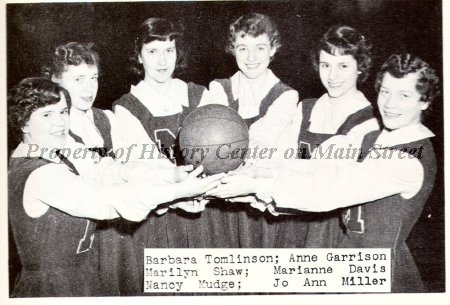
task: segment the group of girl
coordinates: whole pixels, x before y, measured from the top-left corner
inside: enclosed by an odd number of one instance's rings
[[[52,61],[45,69],[45,77],[26,78],[8,93],[9,119],[12,131],[18,132],[22,141],[11,156],[9,171],[9,219],[22,268],[16,279],[12,297],[115,295],[143,295],[144,248],[233,247],[387,247],[393,250],[393,291],[417,291],[422,288],[420,278],[405,242],[431,190],[435,172],[434,154],[429,139],[433,135],[421,122],[421,115],[438,93],[438,79],[428,64],[411,55],[393,55],[382,67],[377,77],[378,105],[383,122],[381,131],[372,105],[356,87],[367,78],[371,64],[371,46],[365,37],[349,26],[336,26],[329,29],[313,52],[313,63],[327,92],[319,98],[300,101],[298,92],[282,82],[268,67],[281,46],[280,33],[269,16],[253,13],[241,17],[231,24],[227,49],[235,58],[239,71],[228,79],[218,79],[211,82],[208,88],[172,77],[175,70],[184,67],[183,33],[177,24],[161,18],[149,18],[141,25],[135,39],[133,69],[142,79],[113,104],[113,111],[96,109],[93,105],[98,89],[99,59],[91,44],[69,43],[56,48]],[[297,147],[299,154],[290,160],[277,156],[272,160],[251,160],[234,172],[201,177],[202,167],[183,166],[177,151],[177,135],[184,118],[193,109],[212,103],[223,104],[236,110],[249,127],[250,147]],[[334,149],[360,146],[362,154],[342,160],[317,160],[314,156],[318,149]],[[371,151],[393,149],[408,153],[409,158],[371,158]],[[91,157],[77,158],[74,154],[78,150]],[[118,148],[128,152],[119,156],[115,154]]]

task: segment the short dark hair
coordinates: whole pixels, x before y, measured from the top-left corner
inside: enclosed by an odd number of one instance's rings
[[[243,32],[243,37],[247,35],[253,37],[257,37],[263,34],[267,34],[269,38],[271,46],[277,48],[277,49],[281,47],[281,38],[278,29],[276,25],[267,15],[256,13],[249,13],[251,14],[244,15],[240,17],[230,25],[229,32],[229,36],[228,43],[226,49],[227,52],[232,53],[234,52],[234,44],[236,40],[238,33]]]
[[[369,71],[372,65],[371,52],[371,43],[358,31],[351,27],[343,25],[336,25],[328,29],[312,52],[312,57],[314,68],[318,71],[320,59],[320,51],[324,51],[333,55],[351,55],[356,59],[358,71],[362,73],[358,75],[358,83],[364,82],[367,78],[369,74]]]
[[[40,77],[31,77],[23,80],[17,85],[12,88],[8,93],[7,101],[8,109],[8,120],[11,130],[18,140],[21,140],[22,136],[22,129],[27,123],[32,113],[37,109],[50,105],[58,103],[61,98],[61,93],[65,96],[68,106],[71,104],[70,95],[66,89],[48,79]]]
[[[435,70],[432,69],[429,64],[424,61],[417,56],[406,53],[404,54],[393,54],[385,61],[378,72],[375,84],[375,89],[378,93],[385,74],[387,73],[396,78],[402,78],[411,73],[417,73],[418,77],[416,85],[416,89],[421,95],[420,101],[431,104],[426,110],[430,110],[432,101],[440,94],[440,82]]]
[[[57,46],[54,53],[52,55],[49,64],[43,67],[42,72],[44,77],[50,78],[53,77],[60,78],[62,74],[67,68],[67,66],[72,65],[77,66],[85,62],[88,65],[94,65],[99,67],[99,57],[97,52],[93,49],[94,43],[88,43],[70,42],[63,45]]]
[[[156,40],[161,41],[169,40],[170,41],[175,40],[177,56],[175,71],[186,68],[187,64],[186,55],[186,48],[183,40],[184,34],[182,25],[177,23],[172,22],[164,18],[148,18],[139,27],[134,43],[134,47],[133,54],[131,58],[131,71],[140,78],[144,78],[145,72],[143,66],[139,62],[139,56],[142,50],[144,44],[146,44]]]

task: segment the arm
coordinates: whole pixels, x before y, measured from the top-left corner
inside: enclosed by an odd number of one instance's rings
[[[250,160],[250,163],[254,163],[261,167],[272,168],[290,166],[289,162],[293,160],[297,160],[298,140],[302,122],[303,118],[302,103],[299,103],[295,108],[295,110],[289,115],[291,120],[283,130],[281,130],[276,140],[275,148],[277,149],[273,152],[273,157],[269,159],[262,159]]]
[[[377,119],[373,118],[353,127],[346,135],[337,135],[333,136],[324,142],[312,152],[312,159],[332,160],[347,161],[352,161],[357,160],[364,137],[370,132],[379,130]]]
[[[380,126],[376,118],[372,118],[372,119],[366,121],[352,128],[347,134],[348,137],[355,139],[358,141],[358,139],[362,138],[367,134],[373,131],[379,130]]]
[[[298,92],[294,90],[290,90],[285,92],[277,98],[269,108],[266,114],[252,125],[249,130],[249,138],[250,140],[249,147],[254,147],[258,146],[263,147],[272,148],[276,147],[276,145],[282,132],[288,125],[292,123],[294,114],[297,112]]]
[[[313,171],[301,173],[297,171],[285,169],[279,172],[275,178],[272,190],[272,195],[277,207],[298,209],[299,210],[320,212],[367,202],[393,195],[398,194],[405,198],[410,198],[418,192],[423,182],[423,167],[417,159],[407,157],[402,159],[394,154],[391,158],[374,158],[368,155],[369,159],[361,163],[334,164],[327,162]]]
[[[126,162],[121,162],[109,157],[102,157],[95,152],[91,151],[83,144],[74,142],[70,137],[68,142],[66,142],[66,147],[61,151],[66,157],[75,167],[84,180],[91,180],[99,184],[107,185],[113,183],[131,182],[136,183],[143,181],[150,184],[161,184],[178,182],[182,180],[186,177],[188,171],[192,171],[192,168],[183,166],[176,167],[171,163],[161,165],[150,162],[146,162],[133,160]]]
[[[149,137],[139,120],[126,109],[120,106],[115,106],[114,111],[118,127],[123,131],[115,138],[116,144],[115,150],[121,150],[116,155],[117,160],[123,164],[133,160],[141,162],[145,162],[157,166],[162,166],[173,167],[173,164],[162,154],[160,154],[157,146]]]
[[[159,185],[150,184],[146,182],[130,184],[124,183],[119,184],[103,185],[85,180],[69,171],[65,165],[59,164],[48,164],[34,171],[29,177],[26,183],[24,193],[24,207],[28,215],[32,217],[38,217],[44,214],[50,206],[74,216],[98,219],[110,219],[120,217],[133,221],[142,221],[150,211],[162,203],[169,202],[181,198],[196,196],[203,193],[212,188],[216,187],[220,182],[221,175],[210,176],[204,179],[195,178],[203,171],[201,166],[187,176],[182,182],[178,183]]]
[[[209,90],[204,92],[201,100],[199,104],[199,107],[210,104],[218,104],[226,106],[228,106],[228,98],[221,84],[215,81],[212,81],[209,85]]]
[[[423,182],[423,167],[417,159],[408,157],[409,155],[403,154],[403,159],[396,152],[389,158],[374,158],[380,151],[367,157],[369,159],[361,163],[326,162],[316,161],[303,162],[303,164],[312,166],[299,167],[300,171],[291,167],[267,169],[255,168],[239,171],[222,179],[222,184],[206,194],[223,198],[254,194],[264,202],[268,203],[275,200],[276,207],[296,209],[305,211],[318,212],[333,210],[339,208],[372,201],[399,193],[403,198],[411,198],[419,191]]]
[[[90,179],[99,183],[107,184],[114,183],[123,182],[122,173],[122,167],[120,164],[110,157],[102,157],[96,152],[90,150],[84,144],[75,142],[71,137],[68,137],[64,148],[59,152],[63,155],[73,164],[81,176],[85,179]]]
[[[64,164],[48,164],[32,172],[26,183],[24,193],[24,207],[30,217],[38,217],[45,213],[50,206],[76,217],[84,217],[98,219],[109,219],[116,218],[120,215],[125,218],[132,221],[139,221],[145,218],[151,208],[140,204],[138,197],[122,184],[113,184],[106,186],[90,179],[86,180],[70,172]]]

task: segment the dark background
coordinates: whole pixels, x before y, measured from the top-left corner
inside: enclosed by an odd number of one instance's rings
[[[100,87],[95,105],[100,108],[110,108],[112,102],[128,91],[132,82],[128,69],[135,28],[148,17],[164,17],[181,22],[185,27],[185,39],[190,51],[188,68],[176,77],[206,85],[213,79],[231,76],[237,69],[234,58],[224,52],[229,24],[241,15],[252,12],[267,14],[278,24],[283,44],[270,67],[281,80],[298,90],[301,98],[318,97],[325,92],[316,73],[312,68],[309,58],[310,48],[332,24],[345,24],[355,27],[372,42],[374,54],[373,70],[368,80],[359,88],[373,102],[377,100],[373,87],[376,72],[384,60],[392,53],[409,52],[417,55],[432,65],[442,78],[442,3],[436,0],[334,0],[304,0],[300,1],[204,2],[100,3],[7,4],[7,85],[9,89],[25,77],[39,75],[42,66],[56,46],[71,41],[94,42],[101,59]],[[436,292],[445,290],[444,237],[443,120],[442,97],[435,101],[433,112],[424,122],[436,135],[433,141],[438,159],[438,173],[434,191],[420,220],[413,230],[408,242],[428,288]],[[9,151],[17,144],[9,137]]]

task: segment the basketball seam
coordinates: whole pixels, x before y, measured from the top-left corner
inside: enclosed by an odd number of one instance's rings
[[[204,118],[207,119],[212,119],[219,120],[223,120],[236,123],[239,124],[240,124],[244,125],[245,123],[235,120],[232,120],[221,117],[209,116]],[[188,121],[188,119],[185,120]]]
[[[182,145],[185,147],[197,147],[210,146],[223,145],[230,144],[234,144],[239,142],[248,140],[248,138],[244,139],[238,140],[237,141],[224,143],[220,144],[212,144],[196,145]]]

